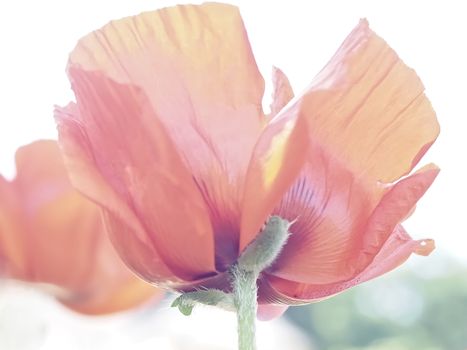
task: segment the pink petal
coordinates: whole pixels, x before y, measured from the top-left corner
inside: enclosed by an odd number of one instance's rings
[[[366,223],[382,192],[381,187],[373,186],[373,188],[346,169],[341,162],[327,154],[318,145],[310,144],[307,161],[299,177],[272,213],[292,221],[297,220],[290,228],[291,235],[285,247],[269,272],[275,276],[300,282],[323,284],[348,279],[354,276],[356,272],[353,265],[349,264],[355,257],[356,252],[361,248],[361,235]]]
[[[110,144],[111,150],[102,147],[109,145],[110,140],[105,137],[96,139],[105,144],[97,147],[96,152],[103,152],[95,154],[87,135],[83,129],[80,115],[76,105],[71,104],[66,108],[56,110],[56,118],[58,125],[60,143],[71,180],[76,188],[104,207],[108,212],[107,217],[113,218],[113,222],[118,222],[118,230],[110,232],[116,248],[128,265],[136,271],[141,271],[153,280],[170,280],[175,278],[174,273],[166,264],[157,250],[137,215],[126,202],[126,197],[120,197],[119,192],[125,188],[113,189],[112,184],[116,179],[116,172],[110,179],[105,176],[112,176],[101,171],[97,159],[101,158],[104,163],[100,165],[106,170],[105,161],[110,161],[103,153],[110,155],[115,154],[115,149]]]
[[[366,20],[362,20],[347,38],[331,60],[315,79],[301,99],[301,108],[309,123],[310,138],[323,146],[330,156],[340,159],[354,173],[372,180],[387,183],[392,182],[409,173],[436,138],[439,132],[439,126],[430,103],[424,94],[424,87],[414,71],[405,65],[392,49],[370,29]]]
[[[227,258],[221,265],[232,263],[237,256],[238,242],[238,225],[244,177],[253,146],[265,122],[261,104],[264,88],[264,82],[256,65],[238,9],[230,5],[208,3],[200,6],[186,5],[167,8],[112,22],[82,39],[70,56],[70,78],[75,80],[73,67],[86,71],[99,71],[108,78],[120,84],[129,84],[142,90],[154,112],[153,118],[158,118],[200,187],[216,233],[215,240],[217,256]],[[127,104],[140,103],[131,96],[123,96]],[[180,258],[186,255],[180,251]]]
[[[424,255],[428,255],[434,248],[434,244],[432,240],[423,240],[415,241],[410,238],[401,226],[397,226],[374,259],[362,272],[350,280],[331,284],[307,284],[290,281],[269,275],[263,280],[260,286],[260,302],[295,304],[299,304],[319,301],[339,293],[347,289],[391,271],[403,263],[413,253]]]

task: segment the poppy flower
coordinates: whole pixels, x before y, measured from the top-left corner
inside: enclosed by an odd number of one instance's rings
[[[278,68],[273,73],[274,92],[270,116],[262,111],[264,82],[257,68],[238,9],[229,5],[208,3],[198,6],[176,6],[115,21],[81,39],[71,54],[67,70],[77,102],[56,110],[60,141],[74,185],[104,208],[105,217],[117,250],[128,266],[147,281],[180,291],[208,288],[231,289],[228,270],[248,244],[253,241],[270,214],[296,222],[289,228],[292,234],[276,262],[262,273],[258,282],[260,307],[272,316],[284,309],[278,305],[300,304],[323,299],[393,269],[414,253],[426,255],[434,248],[432,240],[412,240],[401,225],[438,174],[438,168],[430,164],[411,174],[412,170],[437,137],[439,129],[435,114],[414,71],[406,66],[391,48],[369,28],[367,21],[361,20],[326,66],[303,93],[295,98],[287,77]]]
[[[43,289],[50,292],[68,307],[82,313],[91,314],[109,313],[130,308],[162,295],[160,291],[135,276],[121,261],[109,241],[101,219],[100,208],[77,192],[70,184],[57,143],[50,140],[42,140],[20,148],[16,154],[17,176],[11,183],[0,176],[0,273],[2,277],[33,283]]]

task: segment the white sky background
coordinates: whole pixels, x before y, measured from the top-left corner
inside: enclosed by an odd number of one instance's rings
[[[426,92],[437,111],[442,130],[441,135],[421,164],[433,161],[443,169],[441,174],[406,225],[413,237],[432,237],[437,241],[438,251],[467,259],[465,251],[467,242],[466,225],[467,172],[465,151],[467,147],[467,98],[466,94],[467,70],[467,29],[466,12],[462,1],[229,1],[240,6],[258,64],[268,85],[272,64],[286,71],[296,92],[304,89],[332,55],[361,17],[368,17],[371,27],[393,47],[407,64],[416,69],[426,87]],[[174,1],[128,0],[83,0],[79,1],[47,0],[9,0],[0,2],[0,172],[10,178],[14,175],[13,155],[16,148],[39,138],[57,138],[52,114],[53,104],[63,105],[73,98],[64,70],[68,54],[80,37],[114,19],[178,3]]]

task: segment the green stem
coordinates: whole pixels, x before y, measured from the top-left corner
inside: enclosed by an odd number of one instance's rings
[[[257,287],[256,283],[258,276],[257,272],[245,271],[237,266],[232,272],[233,278],[233,286],[234,302],[237,309],[238,337],[238,350],[256,350],[255,331],[255,324],[257,308]]]
[[[184,293],[174,300],[171,307],[177,307],[185,315],[190,315],[195,305],[199,303],[207,305],[215,305],[226,310],[237,311],[238,331],[238,344],[239,350],[256,350],[255,335],[255,324],[258,305],[257,300],[257,280],[261,272],[271,266],[278,257],[290,234],[287,229],[294,223],[273,215],[268,221],[264,228],[257,236],[243,251],[237,261],[230,269],[233,293],[227,293],[221,290],[211,289],[201,290]]]
[[[238,336],[238,346],[239,350],[256,350],[255,333],[255,327],[256,315],[258,306],[257,301],[257,280],[261,272],[270,266],[277,258],[285,244],[289,236],[288,229],[292,223],[277,216],[273,216],[268,221],[265,227],[251,243],[246,247],[233,267],[231,271],[234,300],[234,304],[237,310]]]

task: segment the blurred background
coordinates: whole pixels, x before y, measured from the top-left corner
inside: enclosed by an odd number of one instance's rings
[[[259,323],[259,349],[328,349],[335,350],[390,349],[467,350],[467,232],[465,221],[467,190],[467,169],[464,152],[467,147],[467,109],[466,102],[467,62],[465,9],[462,1],[335,1],[309,2],[303,1],[269,2],[229,1],[240,6],[258,64],[266,80],[265,109],[269,105],[271,68],[274,64],[288,75],[296,93],[304,89],[332,55],[361,17],[368,17],[371,27],[391,45],[408,65],[416,69],[437,112],[442,131],[440,137],[421,163],[436,162],[443,170],[405,226],[413,238],[435,238],[437,250],[428,258],[414,257],[397,270],[375,281],[369,282],[321,303],[292,308],[279,320]],[[15,174],[13,158],[17,147],[41,138],[57,138],[52,114],[53,104],[64,105],[73,98],[65,72],[67,56],[79,38],[111,20],[178,3],[184,1],[129,0],[33,1],[18,0],[0,3],[0,173],[11,180]],[[188,319],[169,307],[170,295],[164,303],[117,315],[91,318],[75,314],[28,286],[6,282],[0,282],[0,349],[234,349],[235,320],[232,314],[201,307]]]

